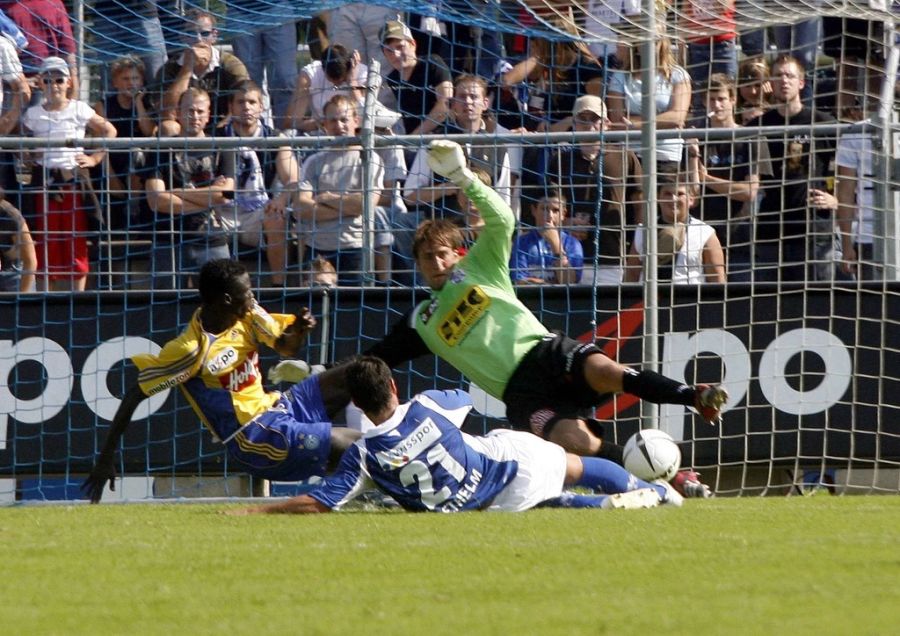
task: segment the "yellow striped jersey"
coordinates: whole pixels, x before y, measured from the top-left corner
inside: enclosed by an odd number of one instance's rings
[[[279,392],[265,392],[259,367],[258,346],[260,342],[272,347],[277,339],[296,319],[293,315],[271,314],[254,302],[253,308],[233,326],[218,335],[204,331],[200,319],[200,308],[194,313],[188,326],[179,336],[166,343],[159,354],[140,354],[133,356],[132,360],[139,370],[138,383],[143,393],[148,396],[178,385],[200,419],[220,440],[227,439],[239,428],[273,406],[281,396]]]

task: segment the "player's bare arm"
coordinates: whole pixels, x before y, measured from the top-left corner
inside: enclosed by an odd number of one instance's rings
[[[304,494],[282,501],[270,504],[238,509],[230,510],[225,514],[240,516],[258,514],[303,514],[333,512],[332,510],[317,500],[309,496]]]
[[[91,503],[95,504],[100,502],[106,482],[109,482],[111,490],[115,491],[115,456],[120,440],[129,424],[136,409],[146,397],[138,386],[134,385],[125,394],[116,413],[100,454],[97,459],[91,472],[80,487],[83,493],[89,497]]]
[[[305,341],[310,331],[314,329],[317,323],[315,318],[311,313],[308,307],[302,307],[300,311],[296,316],[295,322],[289,327],[284,332],[274,343],[274,350],[284,357],[295,356]]]

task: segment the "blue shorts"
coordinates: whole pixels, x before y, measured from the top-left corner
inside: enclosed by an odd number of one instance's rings
[[[273,407],[240,430],[226,445],[232,458],[252,475],[271,480],[284,481],[298,481],[324,475],[330,451],[330,437],[332,425],[326,412],[317,375],[292,386]]]

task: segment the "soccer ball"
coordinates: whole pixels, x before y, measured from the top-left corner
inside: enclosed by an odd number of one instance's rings
[[[670,435],[658,429],[647,429],[638,432],[627,441],[623,453],[625,468],[639,478],[648,481],[663,479],[667,481],[673,478],[679,469],[681,462],[681,451]]]

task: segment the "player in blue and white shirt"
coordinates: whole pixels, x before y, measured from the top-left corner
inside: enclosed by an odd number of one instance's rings
[[[666,482],[646,483],[611,461],[595,457],[582,457],[566,452],[563,448],[524,431],[496,430],[479,438],[459,430],[472,406],[471,398],[464,391],[427,391],[400,405],[389,367],[378,358],[362,356],[346,367],[345,380],[353,401],[376,424],[345,452],[336,471],[309,493],[281,502],[240,511],[244,513],[305,513],[335,511],[373,485],[396,500],[404,508],[411,511],[454,512],[473,510],[523,511],[541,504],[562,507],[632,508],[657,506],[660,502],[681,506],[682,498]],[[600,495],[578,495],[562,492],[565,486],[580,486],[604,493]]]

